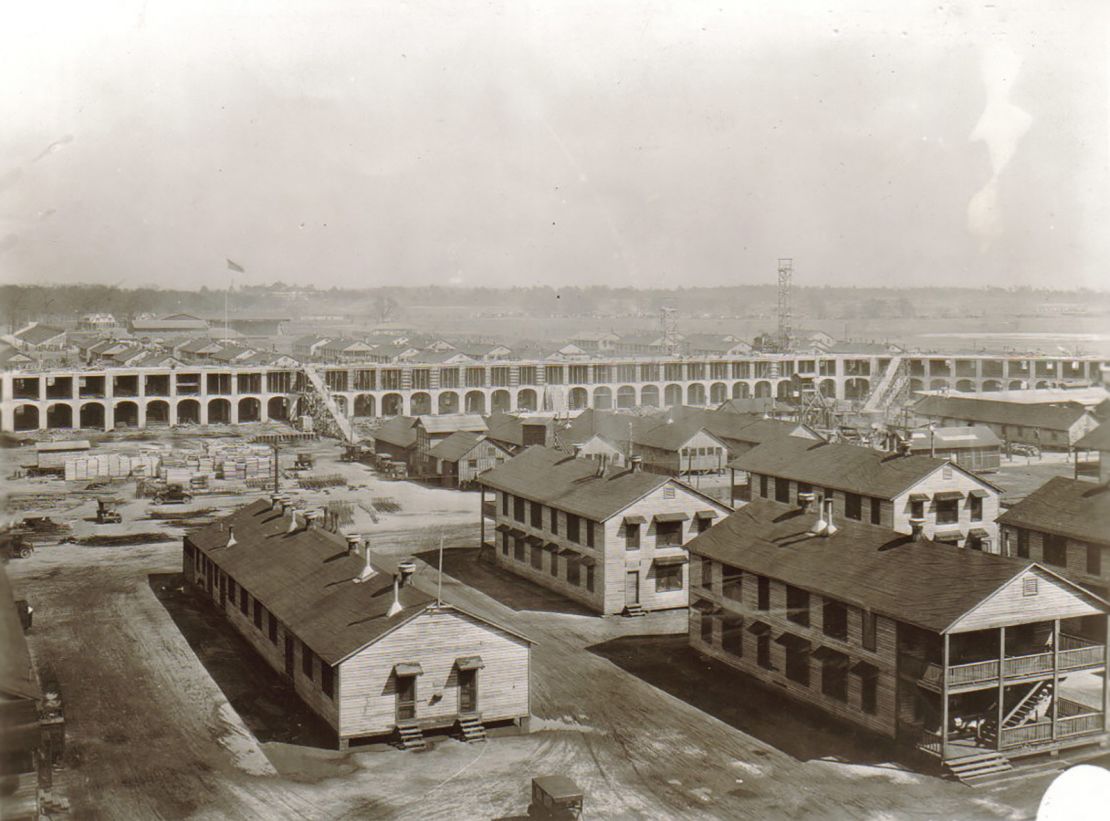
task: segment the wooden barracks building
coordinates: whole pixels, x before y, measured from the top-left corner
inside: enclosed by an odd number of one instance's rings
[[[501,567],[584,604],[602,614],[638,614],[652,610],[682,608],[688,606],[687,541],[731,511],[728,506],[671,477],[642,471],[635,457],[628,468],[607,466],[596,459],[579,458],[555,448],[530,447],[513,459],[482,474],[482,542],[491,542],[496,563]],[[486,502],[486,489],[493,491],[493,501]],[[487,519],[493,521],[492,533],[487,530]]]
[[[370,563],[368,549],[356,536],[345,537],[322,528],[318,512],[304,514],[280,497],[255,501],[219,521],[184,537],[183,567],[186,581],[208,597],[272,668],[286,676],[299,697],[334,729],[341,750],[353,739],[392,736],[409,749],[422,749],[425,730],[457,729],[466,740],[483,740],[486,726],[514,723],[526,727],[529,719],[530,640],[510,630],[431,597],[413,586],[411,565],[401,562],[396,573],[387,573]]]
[[[1106,740],[1110,707],[1106,663],[1109,604],[1038,563],[939,544],[884,528],[843,521],[809,503],[807,508],[758,498],[691,542],[691,593],[690,642],[693,648],[840,719],[889,737],[941,762],[966,781],[1008,770],[1011,758]]]

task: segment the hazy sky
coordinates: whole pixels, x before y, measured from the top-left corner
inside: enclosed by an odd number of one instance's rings
[[[962,2],[898,0],[799,2],[561,0],[535,1],[146,0],[44,1],[7,10],[0,37],[0,275],[5,281],[223,287],[228,256],[246,267],[245,282],[314,282],[318,287],[416,283],[702,285],[773,281],[778,256],[793,256],[799,284],[1009,284],[1110,287],[1110,2]]]

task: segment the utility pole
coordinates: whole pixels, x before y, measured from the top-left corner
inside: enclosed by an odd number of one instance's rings
[[[787,352],[791,349],[793,331],[792,326],[791,294],[792,288],[792,258],[778,258],[778,335],[776,347],[779,352]]]

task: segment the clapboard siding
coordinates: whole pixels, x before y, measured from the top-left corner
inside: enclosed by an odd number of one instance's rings
[[[949,632],[956,633],[1050,620],[1102,614],[1103,610],[1090,603],[1076,590],[1038,568],[1030,568],[967,613],[952,626]],[[1037,595],[1025,595],[1025,579],[1035,578],[1037,582]]]
[[[351,737],[389,733],[396,725],[396,678],[393,671],[397,663],[418,662],[425,672],[417,678],[415,721],[440,726],[452,725],[458,716],[458,673],[455,660],[465,656],[480,655],[485,665],[478,673],[478,709],[484,721],[521,719],[529,716],[529,645],[527,641],[454,609],[445,607],[426,611],[340,664],[340,736]]]
[[[1110,545],[1089,543],[1071,539],[1064,539],[1066,552],[1066,566],[1061,569],[1066,571],[1070,578],[1077,579],[1089,587],[1095,588],[1093,592],[1102,595],[1110,584]],[[1029,559],[1047,565],[1050,569],[1057,566],[1046,561],[1044,548],[1045,534],[1034,530],[1007,525],[1001,526],[1006,556],[1018,556],[1018,531],[1028,532]],[[1101,574],[1090,573],[1088,567],[1088,550],[1099,551],[1098,565]]]

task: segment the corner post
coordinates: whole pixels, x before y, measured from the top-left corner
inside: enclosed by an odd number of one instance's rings
[[[945,761],[948,756],[949,699],[949,678],[950,646],[950,635],[946,632],[943,636],[942,667],[942,686],[941,725],[941,762]]]
[[[1054,741],[1058,738],[1057,722],[1058,718],[1059,682],[1060,618],[1055,618],[1053,624],[1053,668],[1051,712],[1051,736]]]
[[[1003,726],[1005,714],[1005,641],[1006,629],[1003,625],[999,630],[998,690],[997,695],[996,740],[996,750],[1001,751],[1003,739]]]
[[[480,548],[479,553],[485,547],[486,539],[486,519],[484,511],[485,499],[485,488],[484,484],[479,484],[480,492]]]

